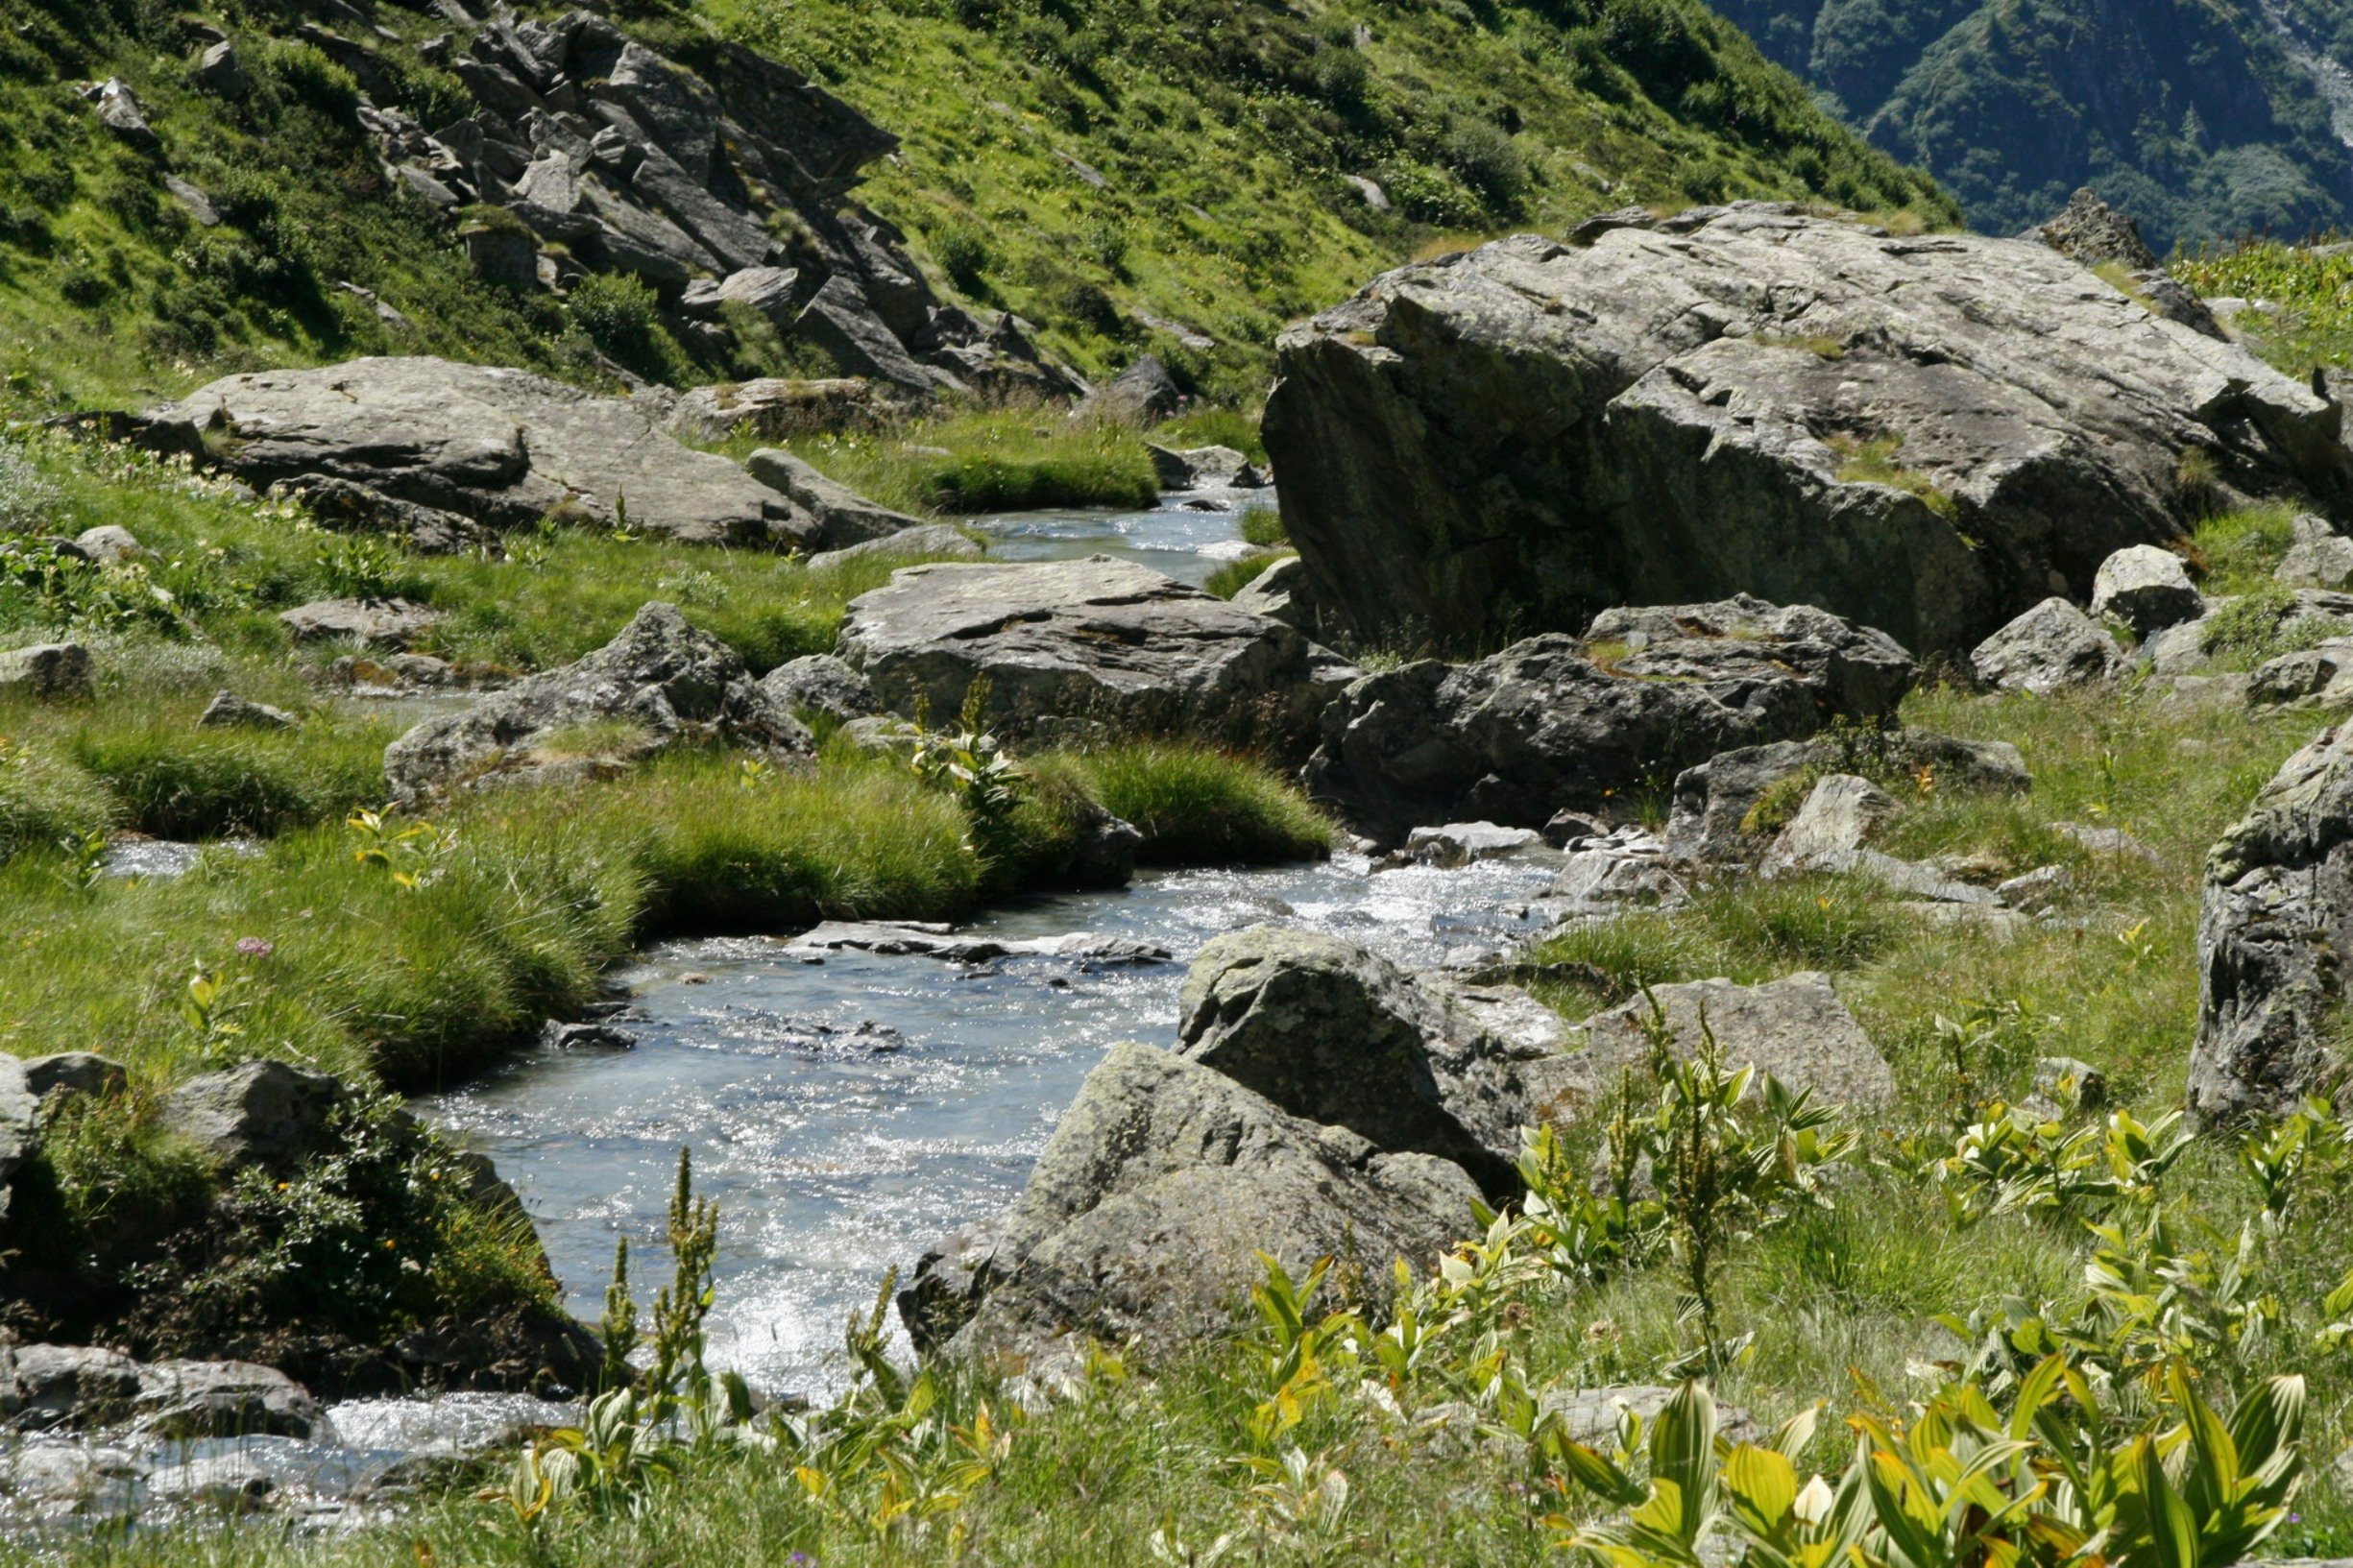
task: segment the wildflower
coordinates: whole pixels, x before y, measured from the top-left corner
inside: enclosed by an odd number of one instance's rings
[[[1828,1517],[1834,1501],[1832,1491],[1818,1472],[1799,1493],[1792,1505],[1792,1513],[1802,1522],[1809,1526],[1819,1525]]]
[[[259,937],[249,936],[239,939],[234,948],[240,955],[255,958],[266,958],[274,953],[274,944]]]

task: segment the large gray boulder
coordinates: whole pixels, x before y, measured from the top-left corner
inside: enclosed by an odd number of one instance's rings
[[[496,528],[525,527],[568,504],[607,524],[619,522],[623,505],[630,527],[693,543],[803,546],[818,529],[816,519],[725,458],[688,448],[662,429],[659,404],[599,396],[518,370],[411,357],[363,359],[323,369],[275,371],[230,376],[145,416],[147,442],[201,450],[256,487],[317,476],[348,481],[394,498],[453,513]]]
[[[2184,450],[2203,451],[2236,491],[2342,505],[2353,484],[2338,406],[2236,347],[2156,316],[2068,257],[2037,244],[1963,234],[1904,236],[1776,204],[1745,203],[1590,226],[1580,246],[1526,234],[1383,275],[1353,299],[1283,334],[1264,433],[1325,632],[1382,641],[1492,642],[1502,629],[1570,628],[1604,604],[1701,600],[1735,591],[1820,604],[1926,652],[1960,652],[2052,592],[2087,597],[2096,567],[2118,549],[2189,533],[2198,500],[2175,481]]]
[[[1892,1070],[1822,974],[1807,972],[1752,987],[1722,978],[1662,986],[1591,1018],[1584,1025],[1588,1049],[1571,1056],[1554,1098],[1556,1119],[1596,1115],[1618,1090],[1622,1072],[1647,1073],[1652,1050],[1645,1025],[1653,1001],[1663,1011],[1676,1057],[1693,1059],[1710,1033],[1727,1071],[1752,1065],[1796,1090],[1812,1090],[1818,1101],[1864,1111],[1893,1105],[1898,1093]]]
[[[1294,1116],[1221,1073],[1152,1047],[1115,1045],[1090,1074],[1039,1158],[1025,1194],[976,1258],[969,1244],[919,1270],[901,1308],[932,1337],[968,1315],[952,1346],[1041,1370],[1069,1361],[1088,1338],[1112,1345],[1137,1338],[1147,1353],[1167,1353],[1232,1330],[1269,1254],[1298,1279],[1322,1257],[1346,1257],[1371,1280],[1385,1277],[1394,1259],[1424,1270],[1464,1232],[1480,1191],[1459,1166],[1429,1154],[1386,1152],[1360,1135]]]
[[[1540,827],[1561,809],[1606,809],[1620,796],[1665,784],[1683,771],[1727,750],[1810,736],[1839,716],[1873,723],[1895,710],[1914,677],[1911,658],[1888,638],[1807,606],[1781,608],[1744,597],[1716,604],[1605,613],[1582,639],[1555,634],[1526,639],[1489,659],[1458,666],[1428,660],[1358,680],[1323,712],[1322,744],[1308,766],[1310,789],[1379,841],[1395,841],[1417,825],[1481,819],[1508,826]]]
[[[2109,632],[2067,598],[2053,595],[2018,615],[1978,644],[1970,655],[1971,670],[1979,682],[1998,688],[2046,695],[2065,689],[2111,685],[2124,666],[2124,655]]]
[[[2193,1113],[2211,1123],[2289,1111],[2323,1079],[2333,1061],[2326,1044],[2345,992],[2341,954],[2353,950],[2353,726],[2332,726],[2288,760],[2259,793],[2251,808],[2210,851],[2205,870],[2197,935],[2201,986],[2198,1030],[2190,1057],[2188,1098]]]
[[[784,701],[753,679],[733,648],[687,621],[674,605],[649,601],[610,643],[569,666],[544,672],[485,697],[462,712],[425,720],[393,742],[385,753],[386,778],[396,798],[405,802],[456,784],[532,782],[594,775],[674,745],[720,740],[798,763],[813,757],[813,739]],[[596,727],[595,749],[584,754],[562,742],[587,726]]]
[[[1514,1164],[1534,1105],[1525,1065],[1558,1052],[1558,1034],[1532,1040],[1498,1031],[1487,1011],[1350,942],[1304,929],[1264,925],[1212,940],[1195,958],[1181,994],[1178,1055],[1215,1069],[1296,1116],[1354,1131],[1385,1150],[1434,1154],[1464,1167],[1492,1197],[1499,1199],[1518,1190]]]
[[[255,1162],[274,1167],[290,1166],[331,1142],[331,1117],[351,1097],[337,1078],[267,1057],[185,1081],[173,1090],[164,1109],[163,1125],[217,1164],[229,1168]]]
[[[868,679],[888,710],[908,715],[925,702],[936,720],[958,713],[977,678],[989,682],[985,722],[1002,736],[1019,740],[1051,737],[1059,726],[1099,724],[1122,731],[1187,734],[1302,755],[1328,702],[1359,672],[1289,626],[1254,615],[1141,566],[1098,556],[1033,565],[935,564],[902,569],[888,585],[850,603],[837,651]]]

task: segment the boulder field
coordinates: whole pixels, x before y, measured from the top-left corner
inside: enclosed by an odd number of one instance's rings
[[[1264,432],[1322,633],[1386,644],[1492,645],[1507,633],[1576,628],[1606,606],[1713,599],[1735,592],[1823,606],[1927,654],[1966,651],[2007,619],[2053,594],[2089,598],[2096,570],[2118,550],[2184,535],[2213,493],[2300,498],[2323,512],[2353,502],[2353,467],[2337,404],[2233,345],[2160,315],[2047,245],[1963,234],[1905,236],[1777,204],[1744,203],[1658,218],[1638,210],[1589,221],[1562,241],[1527,234],[1396,270],[1284,336]]]

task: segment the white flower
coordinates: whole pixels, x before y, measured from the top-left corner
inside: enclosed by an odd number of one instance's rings
[[[1815,1474],[1793,1501],[1792,1511],[1797,1519],[1807,1526],[1818,1526],[1828,1517],[1833,1503],[1833,1493],[1820,1474]]]

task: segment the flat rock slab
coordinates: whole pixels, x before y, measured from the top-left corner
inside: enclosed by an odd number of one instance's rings
[[[1324,630],[1383,641],[1494,642],[1503,628],[1569,629],[1603,605],[1703,600],[1736,591],[1814,604],[1887,631],[1916,652],[1961,652],[2053,591],[2088,599],[2096,567],[2117,550],[2189,534],[2195,520],[2174,473],[2186,447],[2209,452],[2227,483],[2252,495],[2307,495],[2337,507],[2353,487],[2338,407],[2244,350],[2156,315],[2065,255],[2032,242],[1961,234],[1904,236],[1779,204],[1743,203],[1596,226],[1576,245],[1526,234],[1382,275],[1352,299],[1284,333],[1263,431]]]
[[[904,715],[926,704],[936,720],[958,713],[975,680],[989,682],[985,724],[1008,739],[1049,739],[1069,726],[1103,726],[1128,733],[1181,734],[1303,754],[1325,705],[1359,672],[1288,625],[1254,615],[1141,566],[1099,556],[1079,560],[1022,565],[943,564],[909,567],[849,606],[839,637],[839,657],[865,675],[887,709]]]
[[[406,599],[397,598],[342,598],[313,602],[280,614],[279,618],[298,641],[344,639],[374,648],[403,649],[443,619],[439,613]]]
[[[596,396],[525,372],[413,357],[362,359],[325,369],[276,371],[227,377],[145,416],[150,443],[206,451],[255,488],[314,475],[351,481],[404,501],[449,511],[497,528],[528,527],[566,503],[611,526],[624,506],[630,527],[694,543],[796,546],[814,535],[817,521],[785,495],[760,483],[732,461],[685,446],[661,427],[663,409],[633,400]]]
[[[950,927],[929,923],[894,924],[829,921],[792,939],[792,948],[805,951],[861,951],[883,955],[915,955],[966,963],[985,963],[1007,957],[1037,956],[1085,959],[1097,963],[1148,964],[1170,962],[1174,955],[1162,947],[1130,939],[1076,932],[1055,937],[1004,940],[958,935]]]
[[[1741,986],[1723,978],[1654,988],[1651,995],[1664,1011],[1678,1055],[1689,1058],[1701,1049],[1703,1014],[1727,1070],[1753,1065],[1795,1090],[1812,1090],[1820,1101],[1866,1111],[1893,1104],[1898,1089],[1889,1065],[1821,974],[1807,972],[1757,986]],[[1638,997],[1587,1021],[1585,1050],[1562,1062],[1545,1113],[1559,1122],[1600,1113],[1617,1091],[1622,1070],[1646,1073],[1651,1051],[1642,1024],[1650,1004]]]

